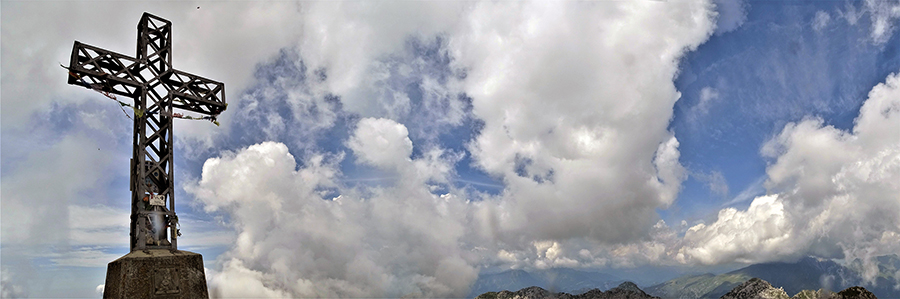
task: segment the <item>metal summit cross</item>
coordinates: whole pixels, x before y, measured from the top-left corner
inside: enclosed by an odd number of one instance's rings
[[[133,98],[133,105],[119,101],[121,105],[133,107],[134,113],[133,156],[130,167],[131,212],[130,227],[130,250],[164,249],[177,250],[178,219],[175,213],[173,162],[173,118],[204,119],[213,121],[226,108],[224,88],[224,83],[215,81],[177,70],[172,67],[172,22],[144,12],[137,27],[137,54],[135,58],[75,41],[69,67],[69,84],[83,86],[100,92],[114,100],[118,101],[112,94]],[[204,117],[192,117],[173,112],[174,107],[204,115]]]

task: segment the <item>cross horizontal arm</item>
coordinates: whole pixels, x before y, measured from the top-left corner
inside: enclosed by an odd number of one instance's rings
[[[87,87],[133,98],[140,96],[141,89],[146,88],[149,82],[151,86],[158,86],[164,89],[159,96],[164,97],[166,91],[173,100],[173,108],[178,108],[202,114],[214,116],[224,111],[226,107],[225,100],[224,83],[212,80],[188,73],[176,70],[170,70],[159,76],[160,81],[155,81],[155,71],[135,58],[111,51],[85,44],[76,41],[72,53],[69,70],[79,77],[70,76],[68,83],[78,85],[88,84]]]
[[[176,70],[174,70],[161,77],[161,82],[171,88],[169,95],[173,97],[172,107],[208,115],[216,116],[226,109],[224,83],[215,81],[191,74]]]
[[[122,54],[85,44],[76,41],[73,47],[70,63],[69,70],[80,78],[69,76],[68,84],[80,85],[87,83],[88,87],[132,98],[139,96],[141,89],[146,82],[141,73],[147,68],[139,60]],[[83,78],[84,82],[78,80]]]

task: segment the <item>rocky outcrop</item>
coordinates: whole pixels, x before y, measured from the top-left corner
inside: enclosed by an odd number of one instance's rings
[[[878,299],[875,295],[863,287],[855,286],[846,289],[837,293],[825,290],[812,291],[810,290],[803,290],[790,299]]]
[[[855,286],[846,289],[837,293],[838,297],[835,299],[878,299],[875,295],[864,288],[859,286]]]
[[[488,292],[480,295],[475,299],[529,299],[546,298],[569,299],[574,298],[571,294],[565,293],[553,293],[542,288],[534,286],[525,288],[513,292],[506,290],[499,292]]]
[[[821,289],[817,291],[809,290],[803,290],[794,295],[791,299],[832,299],[836,297],[836,293],[829,291]]]
[[[514,292],[508,291],[494,292],[490,292],[479,295],[476,299],[542,299],[546,298],[569,299],[659,299],[659,297],[650,296],[632,282],[624,282],[618,286],[605,292],[598,289],[594,289],[579,295],[574,295],[566,293],[553,293],[538,287],[529,287]]]
[[[589,298],[618,299],[633,299],[656,298],[660,298],[649,295],[642,290],[635,284],[627,281],[614,288],[602,293],[601,296],[595,297],[581,297],[586,299]]]
[[[875,295],[864,288],[857,286],[851,287],[837,293],[825,290],[811,291],[813,290],[802,290],[792,297],[790,297],[780,288],[775,288],[770,284],[764,280],[757,278],[753,278],[732,289],[732,290],[720,298],[722,299],[878,299]]]
[[[775,288],[770,284],[764,280],[757,278],[753,278],[736,287],[720,298],[723,299],[791,299],[781,288]]]

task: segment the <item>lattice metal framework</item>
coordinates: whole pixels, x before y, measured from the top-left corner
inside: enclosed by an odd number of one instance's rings
[[[75,41],[68,70],[81,78],[70,76],[68,83],[87,87],[134,99],[135,116],[130,181],[131,199],[130,250],[156,249],[177,249],[178,221],[175,211],[173,160],[173,109],[177,108],[205,115],[216,116],[226,109],[224,83],[215,81],[177,70],[172,67],[172,22],[145,12],[138,25],[137,54],[135,58]]]

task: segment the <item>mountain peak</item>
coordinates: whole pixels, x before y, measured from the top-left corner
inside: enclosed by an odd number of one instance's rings
[[[875,295],[866,289],[858,286],[854,286],[838,292],[839,297],[845,299],[878,299]]]
[[[723,299],[786,299],[790,298],[782,288],[775,288],[768,282],[759,278],[754,277],[738,286],[733,289],[720,298]]]
[[[555,298],[560,297],[542,288],[536,286],[532,286],[513,292],[506,290],[499,292],[490,292],[479,295],[476,299],[509,299],[516,298],[525,299],[548,298]],[[565,298],[572,297],[570,296],[566,297],[562,296]]]
[[[635,284],[629,281],[625,281],[618,286],[605,292],[604,293],[611,298],[653,298],[642,290]]]
[[[615,287],[618,289],[636,291],[641,291],[639,287],[634,283],[630,281],[626,281]]]

